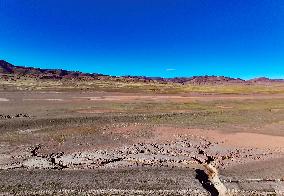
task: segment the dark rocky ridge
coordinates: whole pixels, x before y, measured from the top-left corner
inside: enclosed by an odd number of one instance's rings
[[[5,77],[11,76],[18,77],[28,77],[40,79],[58,79],[56,80],[65,79],[71,79],[76,80],[74,79],[87,80],[107,80],[116,81],[139,82],[150,82],[169,83],[192,84],[230,84],[263,83],[267,83],[284,82],[284,79],[271,79],[263,77],[249,80],[245,80],[238,78],[234,78],[222,76],[204,76],[182,77],[168,78],[156,77],[134,76],[125,76],[119,77],[100,74],[94,73],[84,73],[77,71],[70,71],[59,69],[45,69],[29,67],[21,66],[16,66],[7,62],[3,60],[0,60],[0,76]]]

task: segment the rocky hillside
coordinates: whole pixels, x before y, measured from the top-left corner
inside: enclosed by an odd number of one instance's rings
[[[108,80],[112,81],[135,82],[143,82],[148,83],[152,82],[165,83],[195,84],[234,84],[257,83],[284,82],[283,79],[258,78],[246,81],[239,78],[235,79],[235,78],[226,77],[222,76],[201,76],[185,77],[167,78],[155,77],[133,76],[129,76],[117,77],[94,73],[84,73],[77,71],[70,71],[59,69],[43,69],[30,67],[20,66],[16,66],[9,63],[3,60],[0,60],[0,77],[30,77],[40,79],[54,79],[58,80],[65,79],[70,79],[77,80],[75,79],[84,80]]]
[[[15,66],[3,60],[0,60],[0,74],[3,75],[13,75],[21,77],[22,76],[33,77],[41,79],[57,79],[70,78],[68,79],[77,78],[88,78],[90,79],[95,78],[103,75],[97,74],[88,74],[80,72],[74,71],[70,71],[59,69],[44,69],[29,67],[19,66]]]
[[[260,78],[255,78],[247,81],[254,83],[262,83],[277,82],[284,82],[284,79],[271,79],[264,77],[258,77]]]

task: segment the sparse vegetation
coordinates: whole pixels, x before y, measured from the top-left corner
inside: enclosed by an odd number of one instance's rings
[[[171,94],[194,93],[217,94],[279,94],[284,93],[284,82],[279,83],[257,84],[258,83],[244,84],[184,84],[169,82],[165,83],[157,82],[147,82],[147,83],[139,81],[129,81],[121,79],[117,81],[115,80],[93,80],[65,79],[57,80],[45,79],[41,79],[25,77],[21,77],[17,79],[11,78],[4,78],[0,76],[0,90],[38,90],[36,91],[45,90],[51,90],[68,91],[81,90],[85,91],[87,90],[91,91],[96,90],[96,91],[115,92],[124,92],[135,93],[139,92],[150,93]]]

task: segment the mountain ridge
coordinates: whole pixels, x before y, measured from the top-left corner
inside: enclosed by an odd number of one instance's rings
[[[16,66],[4,60],[0,60],[0,73],[2,76],[12,75],[18,77],[29,77],[41,79],[55,79],[59,80],[63,79],[67,79],[94,80],[123,80],[135,82],[155,82],[168,83],[168,82],[184,84],[234,84],[257,83],[263,83],[284,82],[284,79],[270,79],[265,77],[261,77],[248,80],[244,80],[239,78],[234,78],[223,76],[203,76],[181,77],[168,78],[158,77],[134,76],[113,76],[96,73],[85,73],[78,71],[72,71],[61,69],[47,69],[37,68],[25,66]]]

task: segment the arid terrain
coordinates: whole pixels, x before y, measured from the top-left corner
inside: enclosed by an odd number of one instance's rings
[[[0,81],[0,195],[219,195],[284,195],[284,82],[280,80],[271,80],[264,78],[247,81],[222,77],[204,77],[162,80],[157,78],[115,77],[87,75],[89,78],[74,76],[69,72],[59,77],[58,72],[50,74],[43,71],[29,73],[23,67],[20,73],[13,71],[15,67],[2,61]]]

